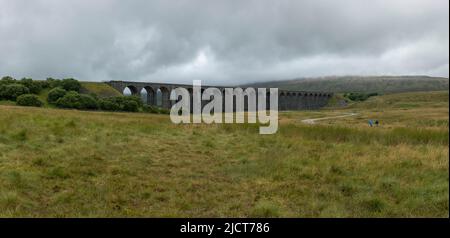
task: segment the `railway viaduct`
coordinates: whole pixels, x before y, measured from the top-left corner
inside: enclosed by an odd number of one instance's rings
[[[118,91],[123,94],[125,89],[128,88],[133,96],[141,96],[141,92],[146,91],[147,93],[147,104],[157,106],[168,109],[170,108],[174,102],[170,100],[170,94],[172,90],[178,87],[187,88],[191,95],[191,101],[192,99],[192,85],[159,83],[144,82],[114,81],[105,82]],[[283,111],[288,110],[300,110],[317,109],[326,105],[333,94],[330,92],[317,92],[299,91],[279,90],[278,95],[279,110]],[[216,86],[206,86],[202,85],[202,91],[209,87],[214,87],[219,89],[223,92],[226,87]],[[159,101],[157,95],[161,95]],[[208,102],[201,102],[205,104]]]

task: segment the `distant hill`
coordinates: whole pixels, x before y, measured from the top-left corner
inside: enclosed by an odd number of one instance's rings
[[[426,91],[434,91],[449,90],[449,79],[440,77],[418,76],[328,76],[330,77],[310,78],[301,78],[289,80],[275,81],[256,83],[244,85],[242,86],[251,87],[275,87],[286,90],[315,91],[348,92],[376,92],[380,93],[403,92]]]

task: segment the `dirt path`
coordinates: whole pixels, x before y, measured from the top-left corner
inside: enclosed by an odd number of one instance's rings
[[[301,122],[308,124],[313,124],[317,121],[322,120],[332,119],[339,118],[348,117],[358,115],[358,113],[347,113],[343,115],[329,117],[315,118],[301,120]]]

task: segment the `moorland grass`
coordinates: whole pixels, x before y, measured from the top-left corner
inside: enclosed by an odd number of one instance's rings
[[[449,188],[448,155],[448,92],[439,92],[423,97],[419,94],[397,94],[371,98],[366,102],[342,109],[327,109],[311,112],[284,112],[280,114],[280,128],[276,135],[258,135],[259,125],[248,124],[194,125],[173,125],[167,115],[135,113],[90,112],[47,108],[27,108],[4,105],[0,106],[0,217],[233,217],[448,217]],[[359,115],[354,117],[322,121],[314,125],[301,124],[300,118],[334,115],[355,110]],[[383,123],[377,128],[368,128],[366,119],[376,117]],[[396,106],[406,103],[417,105],[400,108]],[[384,106],[380,101],[393,101]]]

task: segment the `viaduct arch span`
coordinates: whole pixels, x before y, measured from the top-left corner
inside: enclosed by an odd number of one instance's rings
[[[192,85],[145,82],[115,81],[109,81],[108,84],[122,94],[127,87],[130,90],[132,95],[141,96],[141,92],[144,88],[147,92],[147,105],[159,106],[163,108],[170,109],[175,102],[171,101],[170,98],[171,91],[178,87],[187,88],[191,95],[191,101],[192,99]],[[334,93],[328,92],[295,91],[286,90],[279,90],[278,94],[279,111],[294,110],[300,110],[317,109],[325,106]],[[202,85],[202,91],[209,87],[214,87],[220,89],[223,93],[225,88],[232,87],[212,86],[208,86]],[[161,101],[158,103],[157,96],[159,91],[161,94]],[[203,106],[208,102],[202,101]],[[248,108],[246,104],[244,108]]]

